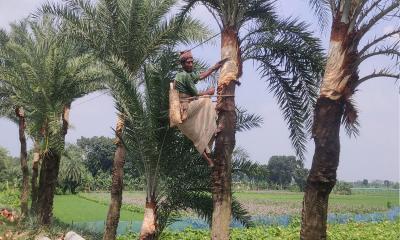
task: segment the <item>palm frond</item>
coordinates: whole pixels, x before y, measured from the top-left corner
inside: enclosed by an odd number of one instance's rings
[[[336,13],[334,13],[336,8],[336,0],[308,0],[309,4],[314,11],[314,14],[317,16],[319,25],[322,32],[328,26],[329,22],[329,17],[334,15]],[[335,9],[332,9],[332,7],[335,7]]]
[[[355,137],[359,135],[359,129],[358,112],[357,108],[355,105],[354,100],[350,98],[345,101],[343,117],[342,118],[342,124],[345,126],[346,132],[349,137],[353,136]]]
[[[260,25],[255,27],[244,39],[244,60],[250,59],[259,63],[258,69],[261,73],[261,75],[267,82],[271,91],[277,99],[279,106],[283,112],[283,116],[289,127],[291,140],[298,156],[303,159],[305,150],[306,134],[305,130],[311,121],[312,111],[314,107],[317,95],[319,83],[321,81],[324,63],[324,58],[322,54],[322,49],[318,40],[312,37],[311,33],[307,32],[307,25],[292,19],[286,19],[274,25],[260,23]]]
[[[243,173],[249,176],[251,173],[254,167],[254,163],[251,161],[249,156],[246,150],[240,147],[236,147],[233,152],[232,157],[232,173],[239,172]]]
[[[253,227],[254,225],[254,224],[251,219],[251,217],[249,213],[242,204],[238,201],[236,197],[233,196],[232,199],[232,216],[235,221],[237,221],[246,227]]]
[[[5,44],[9,41],[9,37],[7,33],[4,29],[0,29],[0,48],[4,47]]]
[[[243,16],[240,22],[240,26],[245,24],[247,22],[262,22],[274,25],[277,21],[277,16],[275,10],[274,1],[255,1],[247,0],[249,1],[244,1],[242,6],[240,6],[243,12]]]
[[[256,114],[252,113],[248,113],[245,109],[239,107],[237,108],[236,109],[236,117],[237,115],[236,122],[236,126],[235,131],[239,132],[246,131],[247,131],[253,128],[259,127],[263,124],[263,120],[262,117]]]

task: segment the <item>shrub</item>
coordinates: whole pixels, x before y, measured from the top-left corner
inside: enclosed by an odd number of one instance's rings
[[[19,209],[20,203],[20,193],[18,190],[14,189],[7,189],[1,192],[0,193],[0,206],[1,208],[4,207],[15,209]]]
[[[333,189],[333,193],[343,195],[351,195],[351,189],[352,185],[346,182],[340,181],[338,181]]]

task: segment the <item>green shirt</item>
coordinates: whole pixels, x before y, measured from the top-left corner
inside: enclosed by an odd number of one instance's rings
[[[175,78],[176,84],[175,86],[178,91],[182,93],[187,94],[191,96],[197,96],[198,94],[195,84],[200,80],[200,76],[198,73],[194,72],[189,73],[184,71],[178,73]]]

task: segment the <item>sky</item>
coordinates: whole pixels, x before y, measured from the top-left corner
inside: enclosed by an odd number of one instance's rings
[[[356,103],[359,110],[360,136],[349,138],[342,130],[340,134],[341,146],[338,180],[352,181],[365,179],[372,180],[377,179],[395,181],[399,181],[399,151],[400,147],[399,138],[400,134],[399,123],[400,116],[399,109],[399,85],[394,79],[384,78],[378,78],[366,82],[360,86],[354,97]],[[246,108],[249,112],[258,114],[263,117],[264,123],[261,128],[257,128],[247,132],[236,134],[237,145],[246,149],[252,160],[265,164],[272,155],[295,155],[289,139],[289,132],[276,101],[271,94],[265,81],[258,76],[255,66],[250,62],[245,62],[244,67],[244,72],[241,79],[242,85],[236,88],[236,105]],[[102,135],[112,137],[116,117],[114,105],[112,98],[100,92],[96,92],[77,100],[73,102],[71,110],[71,127],[66,138],[67,142],[75,143],[81,136],[89,137]],[[316,37],[320,38],[326,50],[329,43],[329,31],[321,32],[316,18],[304,0],[280,0],[276,2],[277,11],[281,17],[293,16],[310,24],[310,29],[314,31]],[[0,0],[0,28],[9,29],[9,23],[27,16],[47,0]],[[0,146],[7,148],[14,157],[19,155],[18,129],[16,125],[5,119],[0,119]],[[219,42],[218,36],[211,44],[205,44],[193,50],[194,57],[207,61],[211,66],[220,59]],[[217,26],[209,13],[204,8],[200,7],[193,10],[193,16],[207,24],[213,31],[218,32]],[[360,75],[372,72],[376,68],[384,65],[388,60],[384,58],[375,58],[360,67]],[[369,37],[389,31],[400,23],[392,20],[381,23],[372,32]],[[311,167],[314,145],[312,138],[308,143],[305,164],[307,168]]]

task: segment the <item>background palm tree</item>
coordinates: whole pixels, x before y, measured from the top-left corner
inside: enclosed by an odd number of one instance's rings
[[[144,64],[150,57],[154,55],[165,45],[180,43],[187,43],[197,40],[201,41],[209,31],[197,21],[187,18],[182,21],[176,17],[166,18],[167,14],[175,4],[176,0],[141,0],[137,1],[129,0],[99,0],[95,6],[90,1],[82,0],[69,0],[64,4],[45,4],[41,11],[57,15],[67,21],[70,35],[73,39],[77,39],[89,47],[114,74],[116,80],[109,83],[111,94],[115,100],[119,111],[115,132],[116,138],[115,143],[117,147],[113,162],[111,200],[103,239],[114,239],[117,229],[122,198],[122,191],[123,167],[125,162],[126,150],[122,141],[125,125],[125,119],[130,115],[128,107],[123,104],[131,89],[137,88]],[[150,198],[145,206],[150,206]],[[130,97],[134,99],[135,95]]]
[[[25,132],[26,128],[26,119],[23,106],[19,105],[14,100],[12,96],[16,93],[13,88],[8,87],[6,83],[0,81],[0,115],[7,118],[16,123],[19,127],[20,153],[20,160],[22,175],[22,186],[20,199],[21,203],[21,213],[24,218],[28,215],[29,180],[29,173],[27,161],[27,145]],[[11,24],[11,30],[9,34],[3,30],[0,30],[0,52],[1,68],[9,67],[10,62],[6,60],[5,55],[2,55],[7,48],[8,42],[13,41],[23,43],[23,36],[26,32],[26,27],[27,21],[22,21],[17,24]],[[1,74],[5,72],[0,71],[0,78],[5,77]],[[24,83],[18,83],[21,85]]]
[[[21,205],[21,213],[22,219],[28,215],[28,208],[29,186],[29,172],[27,162],[27,147],[25,131],[26,127],[26,121],[24,112],[23,107],[19,106],[14,106],[10,97],[11,94],[5,89],[0,89],[0,116],[5,117],[9,119],[17,124],[19,128],[20,154],[20,160],[22,175],[22,186],[20,199]],[[13,109],[15,110],[14,114],[11,114]],[[1,88],[1,82],[0,87]]]
[[[64,146],[65,136],[68,130],[70,105],[73,100],[102,87],[100,81],[105,76],[104,72],[89,54],[82,55],[75,46],[61,38],[59,26],[50,18],[45,18],[41,21],[27,23],[22,35],[18,36],[23,40],[18,42],[10,41],[3,50],[1,58],[5,59],[7,65],[1,69],[3,88],[13,89],[11,97],[17,106],[24,106],[26,114],[32,120],[32,124],[28,126],[30,132],[40,135],[43,151],[43,163],[40,170],[39,193],[38,204],[39,222],[43,224],[50,224],[51,220],[54,193],[59,169],[59,162]]]
[[[14,89],[6,88],[0,80],[0,116],[4,117],[9,119],[15,123],[19,126],[19,137],[21,145],[21,152],[20,156],[21,170],[23,174],[23,180],[21,194],[21,214],[27,217],[27,212],[29,189],[29,183],[26,182],[29,177],[29,170],[27,169],[26,158],[26,140],[24,136],[26,129],[26,125],[30,123],[29,119],[27,122],[25,115],[19,117],[16,113],[21,112],[17,109],[24,109],[21,107],[16,107],[13,103],[12,97]],[[37,194],[38,189],[37,184],[37,179],[39,166],[40,156],[40,147],[37,139],[34,139],[34,155],[32,167],[31,188],[31,211],[35,213],[37,198]],[[10,34],[13,34],[14,30],[17,25],[12,25],[11,32]],[[34,136],[36,133],[28,133],[29,136]]]
[[[389,41],[391,37],[400,33],[400,25],[395,25],[393,30],[380,36],[376,36],[367,42],[367,36],[371,29],[384,19],[400,19],[400,1],[394,0],[309,0],[309,2],[325,25],[329,22],[329,17],[332,17],[330,43],[327,62],[319,96],[316,105],[312,130],[312,134],[315,144],[315,149],[312,166],[309,174],[303,203],[301,239],[326,239],[326,224],[329,195],[336,182],[336,173],[339,162],[340,144],[339,134],[341,122],[343,123],[349,135],[358,133],[357,111],[351,98],[360,84],[368,80],[379,77],[386,77],[399,79],[400,40]],[[374,69],[373,72],[361,77],[359,75],[359,65],[374,56],[390,56],[394,62],[394,66],[381,69]],[[365,45],[359,43],[365,41]]]
[[[219,95],[235,95],[235,87],[242,73],[242,63],[247,60],[257,61],[261,77],[265,79],[276,98],[289,127],[291,140],[298,156],[303,160],[305,147],[306,135],[304,130],[307,125],[314,102],[319,78],[321,74],[323,59],[319,42],[307,31],[306,24],[293,19],[280,19],[274,11],[273,1],[245,0],[184,0],[183,15],[189,12],[196,5],[202,3],[211,13],[221,30],[221,59],[228,58],[221,70],[217,91]],[[220,97],[217,104],[218,118],[218,133],[215,145],[215,152],[216,166],[213,170],[213,197],[214,207],[212,228],[211,239],[229,239],[229,226],[231,219],[231,158],[235,143],[235,124],[236,118],[234,97]]]
[[[76,194],[77,187],[81,185],[84,180],[86,172],[85,166],[83,161],[84,151],[80,148],[74,145],[67,145],[66,147],[60,163],[60,171],[58,179],[58,184],[61,188],[64,193],[66,193],[68,189],[72,194]]]

